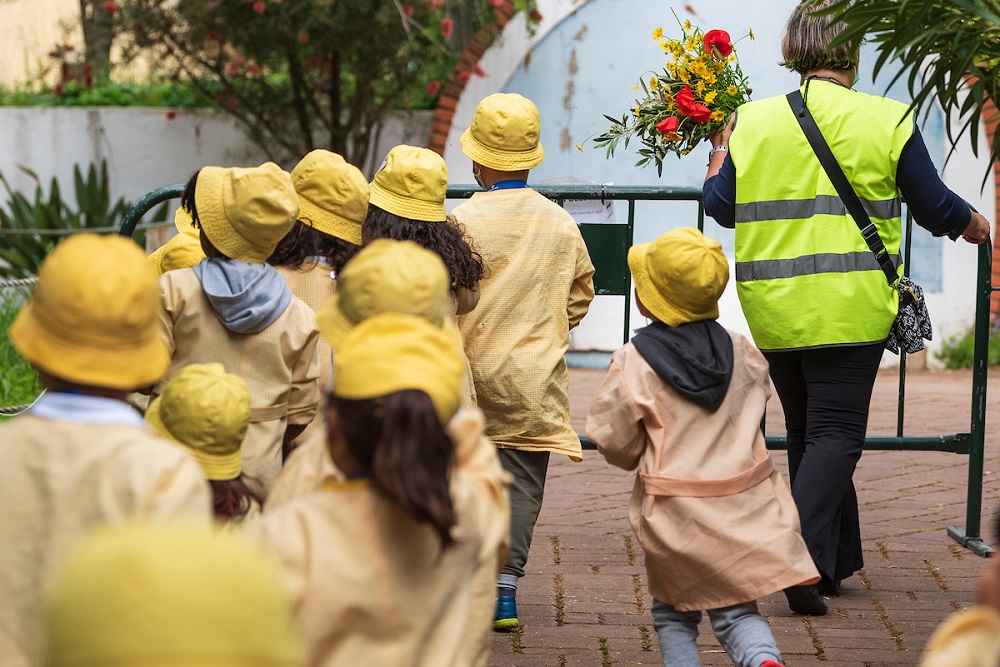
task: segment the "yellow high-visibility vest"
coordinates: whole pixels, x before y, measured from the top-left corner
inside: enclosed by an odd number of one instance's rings
[[[899,300],[814,153],[784,95],[749,103],[739,108],[737,124],[730,139],[730,155],[736,169],[736,278],[738,295],[756,345],[763,350],[795,349],[879,342],[885,339],[897,312]],[[895,179],[900,153],[914,131],[907,104],[854,91],[825,80],[811,80],[806,104],[828,144],[866,209],[901,276],[901,202]]]

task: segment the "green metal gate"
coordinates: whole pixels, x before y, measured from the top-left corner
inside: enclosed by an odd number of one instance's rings
[[[992,551],[982,540],[981,531],[983,467],[984,463],[988,347],[992,266],[991,242],[987,240],[979,249],[976,289],[975,339],[970,427],[968,432],[939,435],[904,435],[906,355],[901,353],[897,410],[897,431],[895,436],[871,436],[866,438],[865,450],[938,451],[969,456],[966,521],[964,527],[950,527],[947,532],[955,541],[983,557]],[[625,296],[623,342],[629,340],[631,279],[626,260],[627,249],[633,244],[636,201],[689,201],[697,205],[696,218],[698,228],[704,230],[704,212],[701,189],[688,187],[645,187],[575,185],[571,186],[538,186],[533,189],[562,205],[568,200],[627,201],[627,220],[623,223],[581,223],[580,227],[596,269],[594,280],[596,294]],[[178,184],[157,189],[139,200],[125,218],[119,233],[129,238],[142,216],[155,205],[181,195],[184,185]],[[449,186],[448,197],[454,199],[468,198],[482,190],[474,185]],[[910,258],[912,221],[908,216],[905,227],[905,257]],[[786,449],[785,437],[766,437],[768,449]],[[582,436],[584,447],[594,447]]]

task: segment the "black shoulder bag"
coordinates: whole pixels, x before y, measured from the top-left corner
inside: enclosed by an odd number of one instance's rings
[[[932,339],[932,328],[922,289],[907,277],[897,277],[897,270],[868,214],[822,135],[803,99],[800,91],[796,90],[786,96],[794,114],[816,155],[849,213],[856,223],[861,233],[886,277],[889,286],[897,290],[899,298],[898,313],[885,344],[886,349],[898,354],[900,347],[909,354],[924,349],[924,340]]]

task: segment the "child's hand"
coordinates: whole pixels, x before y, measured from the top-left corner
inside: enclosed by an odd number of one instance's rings
[[[977,594],[977,604],[981,605],[988,606],[1000,612],[1000,555],[993,553],[987,561],[987,566],[980,577],[979,586]]]

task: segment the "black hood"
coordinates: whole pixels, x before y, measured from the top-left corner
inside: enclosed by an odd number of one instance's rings
[[[638,330],[631,341],[642,357],[662,380],[696,403],[713,411],[717,409],[724,399],[732,376],[734,359],[733,344],[729,334],[716,320],[706,320],[673,327],[657,322]]]

